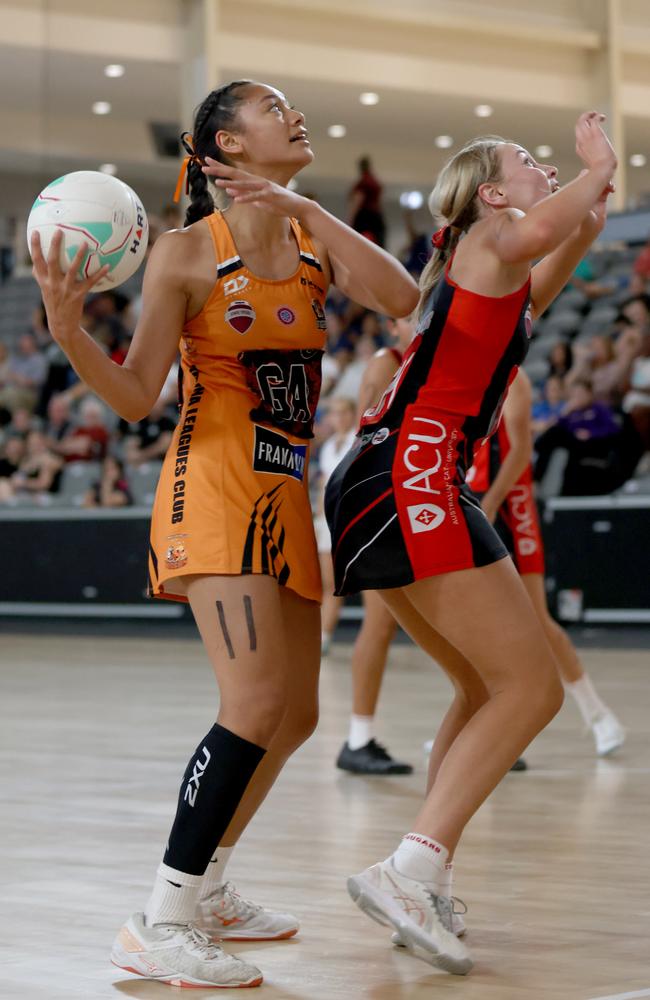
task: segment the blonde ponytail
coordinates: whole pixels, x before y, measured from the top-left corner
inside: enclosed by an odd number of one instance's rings
[[[441,171],[428,200],[429,209],[434,219],[446,229],[437,233],[432,256],[425,267],[420,278],[420,288],[421,294],[418,315],[422,314],[424,304],[457,246],[462,234],[468,230],[479,217],[480,207],[477,195],[478,189],[482,184],[499,180],[501,167],[497,149],[508,140],[495,136],[487,136],[474,139],[450,158]]]

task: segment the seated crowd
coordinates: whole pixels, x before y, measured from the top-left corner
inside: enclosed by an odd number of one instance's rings
[[[647,466],[650,450],[650,243],[616,280],[595,272],[591,260],[582,262],[569,287],[534,331],[529,370],[536,392],[533,414],[537,479],[543,479],[556,451],[564,455],[564,469],[558,491],[570,495],[609,493]],[[9,343],[0,342],[0,504],[65,502],[72,495],[64,488],[71,469],[87,468],[83,491],[68,501],[85,506],[121,506],[143,501],[134,495],[133,484],[143,470],[151,469],[151,488],[172,436],[177,417],[175,369],[171,373],[151,414],[136,425],[117,420],[77,377],[62,352],[49,336],[44,311],[39,305]],[[332,288],[326,305],[328,341],[323,363],[322,397],[317,417],[314,456],[334,432],[338,401],[356,401],[364,368],[375,350],[391,342],[385,318],[360,307]],[[137,280],[126,287],[89,297],[82,324],[116,363],[123,363],[140,313],[140,295]],[[426,239],[407,218],[408,242],[400,256],[416,278],[426,262]],[[602,314],[602,327],[593,325]],[[566,315],[574,317],[567,327]]]

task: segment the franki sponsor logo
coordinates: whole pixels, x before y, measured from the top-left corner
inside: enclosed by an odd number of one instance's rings
[[[512,488],[509,493],[508,498],[515,529],[515,543],[518,553],[524,556],[530,556],[536,553],[538,549],[537,532],[531,508],[531,494],[530,489],[527,485],[521,484]]]
[[[447,438],[447,430],[439,420],[423,417],[413,417],[413,423],[425,425],[421,429],[428,432],[420,434],[411,431],[406,439],[408,443],[401,457],[402,463],[407,471],[414,474],[405,480],[402,484],[403,489],[433,497],[442,497],[444,491],[433,486],[433,478],[439,471],[443,461],[443,455],[440,447]],[[446,510],[431,499],[426,502],[408,505],[406,509],[408,515],[410,528],[413,533],[430,532],[439,527],[446,518]]]
[[[194,807],[200,784],[201,779],[211,758],[211,754],[205,745],[201,748],[205,758],[202,762],[199,758],[194,764],[192,777],[191,775],[186,786],[183,798],[192,807]]]
[[[256,471],[278,475],[287,475],[301,482],[304,478],[307,450],[307,445],[290,443],[284,435],[275,432],[265,427],[255,424],[254,458],[253,466]]]

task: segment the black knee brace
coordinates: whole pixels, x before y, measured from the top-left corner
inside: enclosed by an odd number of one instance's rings
[[[203,875],[215,849],[231,821],[251,779],[266,751],[262,748],[220,726],[215,724],[200,744],[190,760],[182,781],[176,814],[164,858],[165,864],[180,871],[195,875]]]

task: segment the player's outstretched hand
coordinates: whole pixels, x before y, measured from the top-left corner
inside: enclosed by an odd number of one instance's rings
[[[202,172],[214,178],[215,185],[226,191],[235,204],[250,204],[263,209],[274,215],[299,217],[302,209],[309,204],[308,200],[282,186],[267,179],[235,167],[225,165],[207,156]]]
[[[92,289],[111,269],[107,264],[90,277],[80,279],[78,275],[89,249],[88,244],[82,243],[73,259],[67,272],[63,272],[60,265],[60,253],[63,234],[58,229],[52,237],[47,257],[44,256],[38,231],[32,234],[30,248],[33,264],[32,272],[40,287],[47,316],[49,330],[54,339],[58,341],[65,333],[78,329],[81,319],[85,297]]]
[[[575,129],[577,154],[587,169],[602,169],[606,174],[613,175],[617,165],[617,158],[614,150],[602,127],[605,117],[602,113],[592,111],[581,114],[577,121]]]

